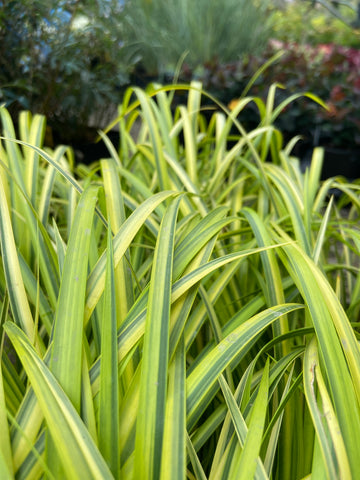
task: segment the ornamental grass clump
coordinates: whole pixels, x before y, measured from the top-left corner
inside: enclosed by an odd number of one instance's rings
[[[128,90],[117,117],[121,142],[117,151],[104,133],[100,134],[109,149],[109,156],[89,166],[74,165],[71,150],[59,145],[54,152],[42,147],[45,118],[21,113],[18,137],[7,110],[1,109],[2,134],[0,156],[0,230],[1,252],[0,283],[1,334],[0,405],[0,478],[186,479],[319,478],[359,478],[358,445],[360,430],[360,355],[358,341],[360,301],[359,183],[350,184],[340,178],[320,182],[322,151],[316,148],[310,168],[303,174],[298,160],[290,155],[296,139],[286,145],[272,123],[286,104],[272,108],[276,86],[271,86],[267,102],[248,96],[232,103],[232,111],[219,104],[208,121],[202,113],[202,86],[195,83],[190,87],[155,87],[147,92],[137,88]],[[246,132],[237,118],[251,100],[259,110],[259,126]],[[172,108],[174,89],[187,91],[187,104]],[[334,187],[342,194],[336,199],[330,196]]]

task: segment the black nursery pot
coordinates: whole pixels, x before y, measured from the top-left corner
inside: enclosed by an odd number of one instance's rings
[[[332,177],[341,175],[350,180],[354,180],[360,178],[360,149],[347,149],[328,147],[324,147],[324,160],[322,172],[322,179],[326,179]]]

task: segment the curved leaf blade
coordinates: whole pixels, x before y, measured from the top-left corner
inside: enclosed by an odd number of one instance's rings
[[[64,471],[68,479],[78,478],[96,479],[113,479],[112,475],[89,433],[72,404],[51,372],[37,354],[24,333],[13,323],[7,322],[4,327],[22,363],[34,390],[55,445],[61,446],[60,457],[64,467]]]

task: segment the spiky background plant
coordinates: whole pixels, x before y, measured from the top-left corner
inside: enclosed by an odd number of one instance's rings
[[[0,410],[0,477],[23,479],[47,478],[198,479],[244,479],[359,478],[358,441],[360,434],[360,356],[358,338],[360,299],[359,185],[332,178],[321,184],[322,152],[315,149],[311,167],[303,174],[298,160],[290,155],[295,140],[286,146],[272,122],[285,106],[273,107],[275,85],[270,88],[267,103],[245,97],[233,103],[231,112],[221,105],[207,121],[201,109],[202,87],[195,83],[188,89],[187,105],[171,108],[174,86],[148,91],[130,89],[119,109],[120,151],[116,151],[104,133],[110,156],[91,166],[74,167],[71,151],[60,145],[54,152],[41,148],[46,119],[21,113],[18,138],[6,109],[0,111],[3,135],[0,153],[0,229],[1,251],[0,286],[1,328]],[[246,133],[237,117],[251,100],[259,107],[259,128]],[[329,197],[334,187],[342,194],[338,200]]]
[[[194,2],[190,0],[133,0],[129,2],[124,2],[124,9],[121,16],[122,36],[124,40],[124,50],[132,54],[132,58],[137,58],[150,74],[159,74],[161,79],[167,72],[173,74],[177,64],[184,62],[192,68],[200,70],[206,63],[216,61],[224,62],[236,59],[248,54],[258,52],[264,49],[272,31],[272,13],[269,0],[224,0],[220,3],[215,0],[198,0]]]

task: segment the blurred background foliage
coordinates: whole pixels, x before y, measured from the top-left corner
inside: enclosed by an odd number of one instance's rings
[[[0,74],[1,99],[14,113],[25,108],[46,115],[50,124],[63,132],[65,138],[60,140],[70,140],[72,130],[81,136],[81,125],[88,125],[91,118],[95,124],[101,123],[101,118],[114,100],[114,94],[129,81],[130,59],[125,58],[121,30],[122,4],[117,0],[93,1],[35,0],[31,1],[13,0],[0,3],[0,55],[1,59]]]
[[[358,6],[356,1],[348,2],[316,2],[304,0],[297,0],[288,2],[283,1],[274,5],[273,28],[273,36],[278,39],[287,42],[305,43],[315,45],[326,43],[333,43],[337,45],[356,47],[360,47],[360,37],[356,29],[358,26]],[[332,7],[333,4],[338,4],[338,8]]]
[[[135,84],[145,87],[149,82],[164,82],[200,80],[208,90],[226,103],[241,93],[256,69],[269,59],[274,50],[283,49],[287,54],[260,77],[250,92],[257,95],[264,91],[264,99],[271,82],[278,81],[291,91],[311,91],[332,103],[333,113],[329,123],[321,129],[332,138],[334,119],[339,140],[344,118],[350,116],[351,127],[345,140],[358,143],[359,118],[358,101],[350,97],[359,93],[356,78],[360,75],[358,63],[351,62],[360,46],[358,1],[341,2],[301,0],[228,0],[220,2],[213,0],[124,0],[11,0],[0,2],[0,101],[10,110],[15,120],[20,111],[25,109],[46,115],[55,143],[89,142],[95,138],[96,130],[104,127],[116,110],[128,85]],[[304,123],[314,136],[325,117],[318,107],[310,106],[290,109],[288,119],[284,116],[285,128],[291,126],[291,135]],[[332,45],[333,55],[326,59],[326,69],[322,63],[323,49],[310,55],[307,49],[323,44]],[[340,51],[337,47],[352,48],[351,52]],[[251,108],[247,114],[251,121]]]
[[[272,23],[268,15],[269,1],[228,0],[221,2],[214,0],[199,0],[195,2],[188,0],[131,0],[125,4],[124,14],[127,40],[147,69],[163,72],[174,67],[183,55],[187,64],[193,68],[197,65],[201,65],[214,59],[225,62],[240,58],[245,54],[258,52],[262,50],[271,34]]]

